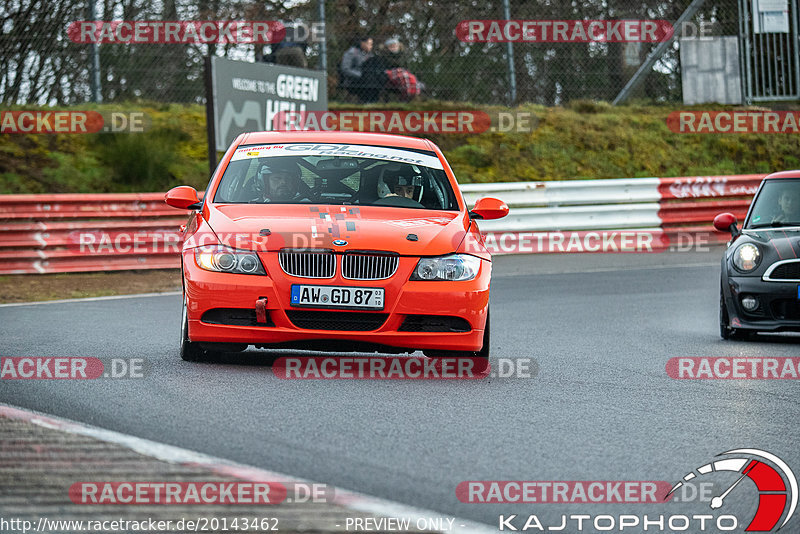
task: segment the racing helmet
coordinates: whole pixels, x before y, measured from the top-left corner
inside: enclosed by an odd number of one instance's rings
[[[379,189],[383,189],[381,196],[386,196],[395,192],[396,186],[414,186],[414,192],[412,196],[418,202],[422,195],[423,179],[421,175],[414,170],[412,166],[406,165],[397,167],[391,167],[383,170],[381,180],[384,187],[379,184]]]
[[[256,186],[265,197],[278,197],[283,200],[287,200],[296,194],[301,176],[301,168],[294,158],[276,157],[270,157],[262,160],[259,165],[255,182]],[[286,190],[271,191],[270,180],[270,176],[278,173],[285,174],[291,177],[291,183],[281,186]]]
[[[272,174],[281,172],[286,173],[295,178],[301,178],[301,169],[298,163],[294,161],[294,158],[271,157],[260,162],[258,171],[259,177],[263,179]]]

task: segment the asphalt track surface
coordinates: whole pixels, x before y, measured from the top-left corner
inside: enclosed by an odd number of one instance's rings
[[[0,307],[0,356],[78,356],[145,358],[150,372],[146,379],[78,381],[34,380],[0,382],[0,401],[133,435],[495,526],[500,514],[534,515],[557,527],[562,514],[644,514],[711,513],[707,504],[470,504],[458,502],[454,489],[463,480],[661,480],[673,483],[693,469],[734,448],[756,448],[777,454],[800,474],[800,384],[795,380],[672,380],[664,371],[668,358],[682,356],[799,356],[800,337],[764,336],[745,342],[720,340],[718,333],[719,248],[708,252],[641,254],[508,256],[495,258],[492,292],[492,357],[535,358],[540,372],[531,379],[493,378],[480,381],[279,380],[255,350],[232,362],[188,363],[180,360],[177,347],[181,307],[179,295]],[[748,521],[755,509],[755,486],[748,481],[725,502],[730,512]],[[735,479],[720,475],[714,482],[717,496]],[[800,532],[797,516],[784,531]]]

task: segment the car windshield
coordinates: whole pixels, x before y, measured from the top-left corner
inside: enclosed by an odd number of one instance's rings
[[[457,210],[458,206],[454,192],[436,153],[383,147],[330,144],[285,144],[281,145],[252,145],[238,148],[226,169],[214,196],[215,203],[230,203],[368,205],[440,210]]]
[[[775,179],[766,181],[754,202],[746,228],[752,229],[756,228],[790,226],[800,226],[800,179]]]

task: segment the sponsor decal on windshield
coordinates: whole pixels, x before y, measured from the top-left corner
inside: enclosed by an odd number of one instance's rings
[[[385,147],[341,144],[315,143],[297,143],[293,144],[247,146],[237,149],[233,156],[231,162],[256,157],[299,156],[335,156],[365,158],[399,162],[420,165],[430,168],[443,170],[443,166],[438,157],[410,151]]]

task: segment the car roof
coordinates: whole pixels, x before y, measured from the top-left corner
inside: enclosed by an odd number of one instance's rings
[[[763,179],[768,180],[786,178],[800,178],[800,170],[791,170],[789,171],[783,171],[770,174]]]
[[[315,132],[254,132],[245,134],[238,145],[285,143],[325,143],[371,145],[413,149],[430,151],[434,149],[428,140],[413,137],[387,134],[360,132]]]

